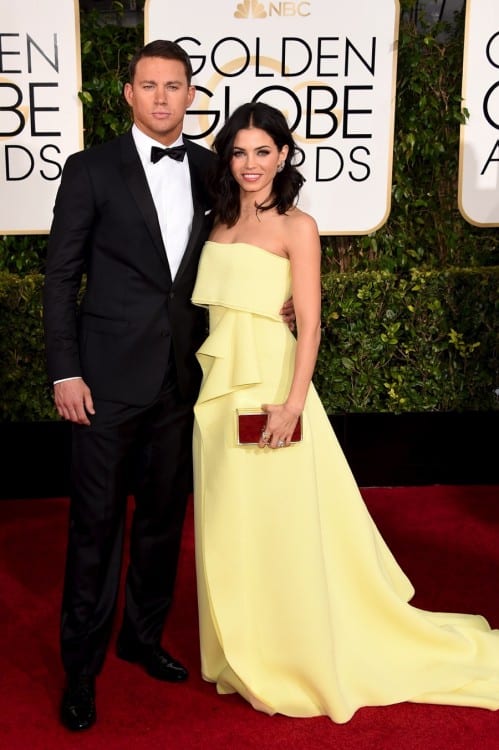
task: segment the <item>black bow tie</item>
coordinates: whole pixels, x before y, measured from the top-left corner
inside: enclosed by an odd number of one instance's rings
[[[183,161],[186,151],[186,145],[180,145],[175,147],[162,149],[162,148],[154,146],[151,147],[151,161],[154,163],[158,162],[163,156],[168,156],[173,159],[177,161]]]

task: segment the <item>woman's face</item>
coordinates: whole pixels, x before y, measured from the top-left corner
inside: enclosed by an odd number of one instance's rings
[[[233,150],[230,165],[231,172],[242,191],[255,194],[255,198],[260,202],[262,198],[267,198],[272,191],[273,181],[278,169],[278,165],[285,161],[288,151],[288,146],[284,145],[280,151],[272,137],[264,130],[252,127],[238,131],[234,140]]]

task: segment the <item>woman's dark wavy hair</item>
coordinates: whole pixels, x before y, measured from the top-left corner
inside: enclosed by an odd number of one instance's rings
[[[273,182],[273,192],[269,200],[257,206],[258,210],[264,211],[276,208],[279,214],[284,214],[294,205],[305,179],[293,163],[296,147],[292,135],[285,118],[279,110],[263,102],[250,102],[239,106],[226,121],[216,136],[212,147],[219,158],[212,185],[213,198],[217,220],[232,227],[240,216],[240,188],[231,173],[230,164],[233,154],[234,141],[238,131],[252,127],[264,130],[273,140],[280,151],[285,144],[289,148],[283,170],[277,173]]]

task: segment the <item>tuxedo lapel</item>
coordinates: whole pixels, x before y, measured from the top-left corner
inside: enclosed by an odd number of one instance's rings
[[[171,276],[166,253],[162,238],[161,231],[154,203],[140,159],[130,132],[123,136],[121,143],[121,149],[123,177],[143,217],[152,239],[153,244],[161,259],[167,268],[171,281]]]
[[[194,210],[191,231],[187,246],[177,273],[178,278],[194,258],[196,262],[200,251],[200,244],[199,240],[200,234],[205,225],[205,221],[208,208],[202,176],[202,167],[198,162],[196,155],[196,151],[192,146],[190,140],[184,140],[186,146],[190,172],[192,197]]]
[[[147,181],[131,132],[121,137],[121,153],[123,178],[129,189],[142,215],[151,237],[154,246],[166,268],[171,282],[171,275],[166,252],[163,242],[157,214]],[[200,147],[194,148],[187,138],[185,142],[190,173],[193,204],[193,215],[191,231],[185,251],[175,278],[180,277],[193,261],[197,263],[201,246],[200,238],[206,225],[206,215],[209,211],[209,204],[207,200],[203,170],[207,167],[198,158]]]

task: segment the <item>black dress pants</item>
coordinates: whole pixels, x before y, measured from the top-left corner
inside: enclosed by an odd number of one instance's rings
[[[192,405],[181,402],[175,382],[169,382],[154,402],[145,407],[132,407],[117,403],[97,401],[91,426],[73,425],[70,519],[61,621],[61,656],[66,673],[95,675],[101,670],[110,637],[120,578],[127,498],[132,492],[135,497],[130,543],[130,560],[126,578],[126,598],[122,632],[138,645],[158,645],[161,639],[164,622],[172,600],[186,503],[192,487]]]

